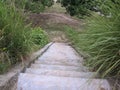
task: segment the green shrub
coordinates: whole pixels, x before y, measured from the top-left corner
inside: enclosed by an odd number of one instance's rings
[[[81,42],[84,41],[84,45],[81,46],[87,45],[84,48],[84,50],[88,52],[90,55],[90,59],[88,59],[87,64],[89,66],[93,67],[93,69],[97,70],[102,76],[103,77],[108,76],[112,76],[119,77],[120,73],[120,59],[119,55],[120,37],[120,30],[119,32],[120,26],[120,9],[119,11],[120,6],[119,4],[115,4],[111,2],[107,3],[109,5],[104,5],[107,7],[106,10],[104,8],[105,13],[106,11],[112,14],[111,15],[110,17],[103,16],[99,16],[95,15],[95,16],[89,18],[88,27],[86,32],[84,33],[86,34],[81,35]]]
[[[37,27],[38,28],[33,28],[33,30],[31,32],[32,41],[36,46],[40,48],[47,44],[48,43],[48,39],[46,34],[45,33],[42,29]]]
[[[3,58],[0,58],[0,67],[3,66],[1,67],[5,66],[5,67],[16,63],[16,62],[20,61],[21,56],[26,55],[29,50],[30,40],[29,41],[30,31],[29,33],[30,28],[26,26],[24,22],[25,18],[23,16],[19,11],[15,9],[14,4],[12,3],[8,5],[7,3],[7,6],[4,2],[0,1],[0,57],[1,55],[3,56]],[[9,64],[10,65],[5,65],[5,64]],[[2,71],[1,69],[0,73]],[[5,54],[3,55],[2,54]]]
[[[41,3],[45,6],[49,7],[53,5],[54,4],[54,0],[41,0]]]
[[[26,11],[30,11],[34,13],[39,13],[44,11],[45,9],[45,7],[49,7],[53,5],[53,0],[20,0],[22,1],[18,0],[15,0],[17,8],[18,6],[23,8],[23,6]]]
[[[87,18],[87,24],[88,24],[87,28],[84,29],[87,29],[83,31],[79,33],[80,32],[73,32],[76,31],[68,28],[68,34],[73,42],[75,46],[76,46],[79,51],[84,51],[84,53],[87,53],[88,57],[86,61],[85,61],[87,66],[92,67],[92,69],[99,72],[102,78],[103,77],[107,77],[111,76],[116,77],[120,77],[120,9],[120,5],[115,3],[111,2],[108,0],[109,2],[108,4],[108,1],[106,6],[106,3],[103,5],[102,6],[106,7],[106,11],[104,8],[104,12],[111,13],[111,16],[107,17],[105,16],[101,16],[94,13],[93,16]]]
[[[89,53],[91,57],[90,58],[87,62],[88,66],[90,66],[97,70],[101,73],[103,77],[106,76],[118,76],[120,73],[119,69],[120,70],[119,66],[120,66],[119,50],[120,40],[119,42],[120,38],[119,29],[120,28],[118,24],[119,23],[118,21],[108,20],[109,19],[99,17],[99,21],[98,19],[94,19],[92,20],[88,31],[86,31],[86,35],[83,34],[82,37],[83,35],[83,40],[85,41],[84,45],[86,45],[86,48],[85,46],[84,49]],[[91,45],[89,46],[87,46],[87,45]]]
[[[69,14],[72,16],[77,15],[78,17],[86,15],[89,15],[90,14],[90,10],[93,10],[94,8],[94,7],[98,6],[99,2],[98,4],[98,0],[61,0],[62,7],[63,6],[64,6]]]
[[[30,11],[34,13],[39,13],[44,11],[45,7],[41,2],[37,1],[36,2],[32,1],[26,1],[25,5],[25,9],[28,11]]]
[[[26,18],[23,12],[21,12],[21,8],[19,11],[18,7],[16,10],[15,4],[14,2],[8,3],[7,1],[7,3],[0,1],[0,73],[3,73],[8,70],[10,66],[16,64],[16,63],[21,61],[25,55],[26,56],[32,49],[33,51],[34,47],[37,47],[37,49],[42,47],[46,44],[48,43],[48,39],[44,31],[40,28],[31,28],[30,25],[26,25],[25,20],[26,22]]]

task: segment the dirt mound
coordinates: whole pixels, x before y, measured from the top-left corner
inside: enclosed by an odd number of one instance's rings
[[[67,42],[69,41],[66,36],[64,30],[64,26],[67,25],[73,28],[75,28],[75,29],[80,27],[81,22],[79,20],[75,19],[68,15],[61,13],[57,14],[59,13],[43,13],[37,14],[35,13],[33,14],[34,13],[30,14],[28,18],[28,22],[31,22],[34,28],[35,27],[37,26],[38,28],[39,26],[44,30],[46,31],[50,40],[50,41],[59,42]]]
[[[60,24],[72,26],[74,27],[79,26],[80,22],[80,21],[77,20],[72,18],[72,17],[69,16],[64,14],[50,13],[42,13],[40,14],[30,14],[29,17],[28,21],[32,23],[34,25],[32,26],[37,26],[46,27],[47,25],[56,24]]]

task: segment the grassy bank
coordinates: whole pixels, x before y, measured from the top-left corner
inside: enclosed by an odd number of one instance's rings
[[[119,12],[118,8],[114,8],[115,10],[112,15],[112,17],[108,18],[104,16],[95,15],[91,17],[87,18],[87,28],[84,30],[80,32],[74,30],[68,27],[65,27],[65,28],[67,32],[66,32],[68,36],[72,42],[72,43],[77,50],[81,53],[82,52],[87,58],[86,62],[85,60],[86,65],[92,68],[92,70],[97,71],[99,74],[100,72],[101,77],[120,77],[120,53],[119,49],[120,43],[120,30],[119,32],[120,26],[120,10]]]
[[[23,12],[21,12],[21,10],[16,9],[15,4],[11,2],[12,3],[8,3],[10,4],[0,1],[0,73],[2,73],[8,70],[9,68],[10,67],[18,62],[20,62],[23,57],[24,57],[37,46],[37,48],[39,48],[45,45],[48,41],[42,29],[40,28],[31,28],[30,25],[26,25],[25,20],[26,18]],[[38,39],[39,43],[36,42]]]
[[[85,61],[86,65],[92,68],[92,70],[97,71],[99,74],[100,72],[101,77],[115,77],[119,78],[120,76],[120,30],[119,32],[120,28],[120,3],[116,2],[116,4],[114,1],[114,3],[108,0],[108,2],[102,4],[101,8],[103,8],[104,12],[108,12],[106,13],[111,15],[110,16],[100,15],[99,15],[95,13],[90,17],[86,18],[86,28],[80,32],[79,32],[68,27],[65,28],[67,32],[66,32],[68,36],[72,42],[73,44],[79,52],[83,52],[86,57],[87,55],[87,60]]]

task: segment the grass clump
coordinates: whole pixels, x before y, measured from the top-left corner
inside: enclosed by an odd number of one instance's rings
[[[111,14],[111,16],[110,17],[104,16],[102,16],[95,14],[87,19],[88,23],[86,30],[80,32],[73,32],[75,31],[67,27],[68,31],[69,32],[67,32],[74,44],[78,49],[83,51],[89,55],[87,60],[86,61],[86,65],[90,67],[92,67],[92,69],[99,72],[102,78],[103,77],[120,77],[120,8],[119,10],[120,6],[119,3],[117,4],[110,2],[106,4],[109,6],[106,6]]]
[[[41,48],[48,43],[49,40],[48,39],[47,34],[39,27],[35,27],[37,28],[33,28],[31,32],[32,41],[35,45],[37,48]]]
[[[28,0],[25,2],[25,9],[28,11],[30,11],[34,13],[39,13],[44,11],[45,7],[40,1]]]
[[[51,7],[54,3],[54,1],[52,0],[26,0],[25,5],[25,10],[30,11],[33,13],[39,13],[44,11],[46,7]],[[19,1],[18,0],[18,2],[19,2]]]
[[[0,73],[3,73],[9,69],[9,67],[10,67],[18,62],[20,62],[24,56],[26,56],[36,45],[40,45],[38,46],[41,47],[47,43],[48,41],[44,33],[40,28],[36,29],[33,29],[29,26],[31,25],[26,25],[25,21],[26,19],[24,13],[20,10],[17,8],[16,10],[15,4],[14,2],[8,3],[6,3],[2,1],[0,1]]]
[[[13,3],[9,4],[11,5],[6,5],[4,2],[0,1],[0,73],[3,72],[4,70],[2,71],[3,67],[6,67],[6,68],[3,68],[6,69],[7,69],[8,65],[9,66],[16,63],[17,62],[18,62],[21,56],[26,54],[29,50],[30,41],[29,40],[29,30],[30,28],[25,26],[24,19],[26,19],[22,17],[21,12],[17,11],[13,5]]]

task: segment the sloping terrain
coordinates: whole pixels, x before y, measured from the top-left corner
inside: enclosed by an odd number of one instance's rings
[[[71,17],[71,16],[61,13],[63,14],[53,13],[41,13],[39,14],[30,14],[28,20],[28,22],[31,22],[33,27],[40,27],[44,29],[47,33],[51,41],[63,42],[67,42],[68,40],[66,37],[64,30],[64,26],[70,26],[72,28],[78,28],[76,29],[80,28],[80,27],[82,24],[83,23],[78,20],[74,18]]]

